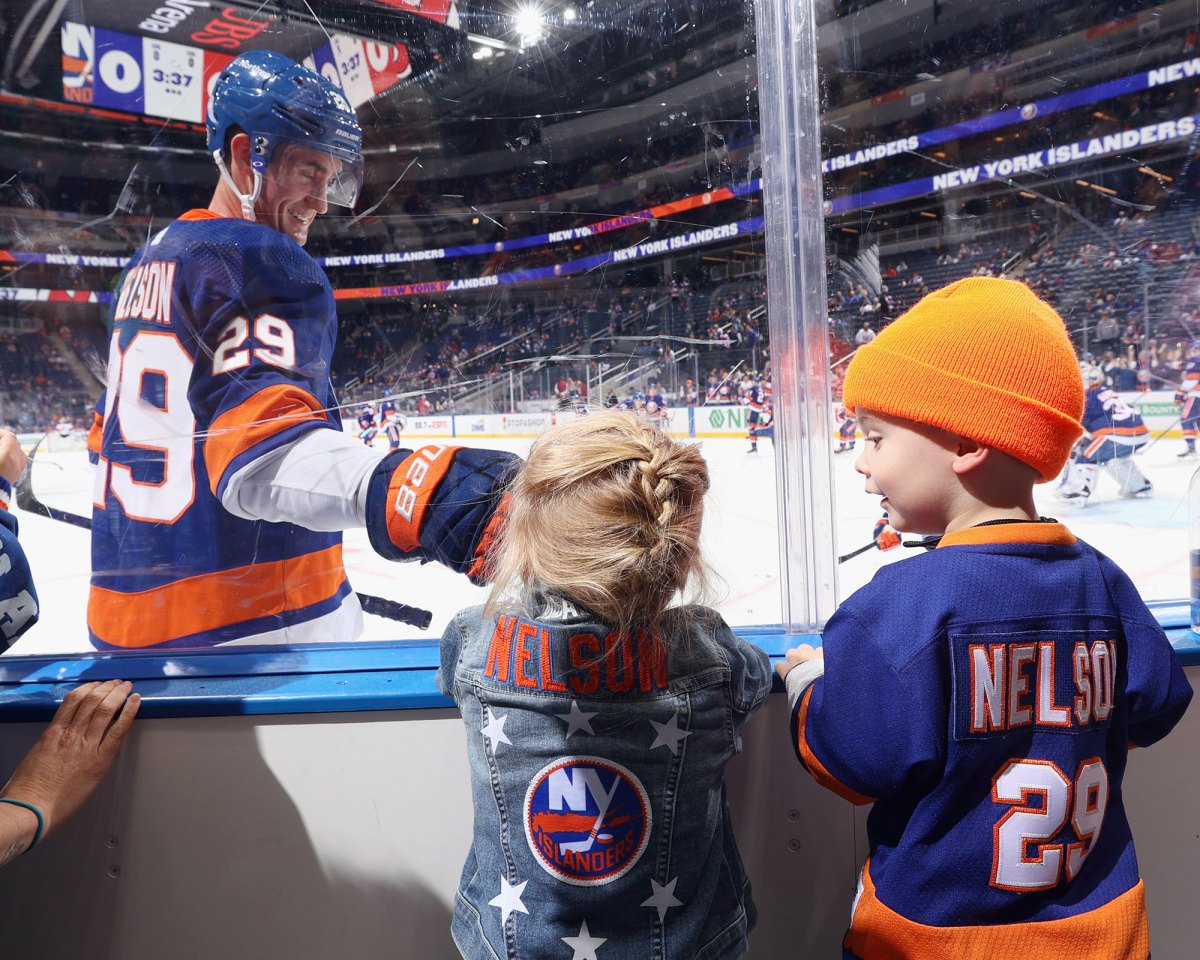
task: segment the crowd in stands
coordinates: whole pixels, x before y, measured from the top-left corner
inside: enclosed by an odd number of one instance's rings
[[[71,372],[62,356],[50,340],[39,334],[30,333],[14,334],[0,334],[0,426],[15,432],[45,430],[65,417],[80,423],[87,411],[86,389]]]

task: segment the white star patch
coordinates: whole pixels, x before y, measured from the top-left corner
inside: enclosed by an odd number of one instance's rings
[[[571,960],[597,960],[597,950],[608,939],[591,936],[585,919],[581,925],[579,935],[575,937],[565,937],[559,938],[574,950]]]
[[[584,712],[579,707],[577,701],[572,699],[570,713],[561,713],[555,715],[567,723],[567,730],[564,739],[569,739],[574,733],[582,731],[590,735],[595,735],[591,725],[591,718],[597,716],[598,712]]]
[[[482,733],[491,743],[494,752],[501,743],[512,745],[512,741],[507,736],[504,731],[504,726],[508,715],[493,716],[489,708],[485,708],[485,715],[489,719],[482,729]]]
[[[524,881],[516,885],[510,885],[505,877],[500,875],[501,892],[488,903],[500,909],[502,914],[502,924],[506,923],[512,912],[530,913],[522,902],[521,896],[528,881]]]
[[[666,723],[660,723],[652,720],[648,721],[657,730],[657,736],[650,749],[666,746],[673,755],[677,755],[679,742],[690,735],[691,731],[681,731],[678,726],[678,715],[673,715]]]
[[[657,909],[660,923],[663,923],[667,912],[670,907],[681,906],[683,902],[674,897],[673,893],[678,877],[672,879],[664,886],[651,878],[652,896],[642,903],[642,907],[653,907]]]

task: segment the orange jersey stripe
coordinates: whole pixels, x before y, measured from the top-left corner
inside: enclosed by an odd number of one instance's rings
[[[103,416],[98,412],[94,412],[93,421],[89,429],[87,440],[87,449],[91,452],[99,455],[101,450],[103,434]]]
[[[1112,436],[1139,436],[1148,434],[1150,432],[1144,424],[1136,427],[1119,427],[1103,428],[1096,430],[1093,434],[1093,438]]]
[[[88,623],[93,633],[109,645],[140,648],[266,616],[297,610],[333,597],[345,579],[341,544],[317,552],[280,561],[264,562],[193,577],[140,592],[124,593],[92,585],[89,598]]]
[[[864,805],[874,802],[874,799],[858,793],[844,784],[829,772],[811,750],[806,740],[806,726],[809,703],[813,688],[811,685],[803,694],[797,721],[796,736],[797,747],[804,764],[817,783],[856,805]]]
[[[843,946],[864,960],[993,960],[1016,957],[1069,958],[1073,960],[1146,960],[1149,956],[1149,936],[1143,882],[1101,907],[1072,917],[1046,921],[980,926],[935,927],[908,920],[879,901],[869,872],[869,859],[862,872],[862,890]]]
[[[305,421],[327,421],[327,416],[311,393],[291,384],[277,384],[264,389],[222,414],[212,423],[204,447],[204,455],[211,489],[215,495],[224,472],[235,458],[260,442],[283,430]]]

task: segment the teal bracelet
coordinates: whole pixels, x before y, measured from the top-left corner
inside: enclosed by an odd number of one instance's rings
[[[44,827],[44,819],[42,814],[38,808],[31,804],[20,800],[9,798],[0,797],[0,803],[5,803],[15,805],[27,809],[33,813],[37,819],[37,829],[33,839],[26,851],[31,850],[39,841],[42,835]]]

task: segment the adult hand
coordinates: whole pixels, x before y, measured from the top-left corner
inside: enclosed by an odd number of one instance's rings
[[[0,475],[11,484],[15,484],[28,462],[28,458],[22,449],[16,435],[6,430],[0,430]]]
[[[127,680],[84,683],[67,694],[52,720],[16,770],[0,795],[32,804],[40,810],[44,819],[44,836],[74,813],[91,795],[109,770],[118,750],[130,731],[141,701]]]

